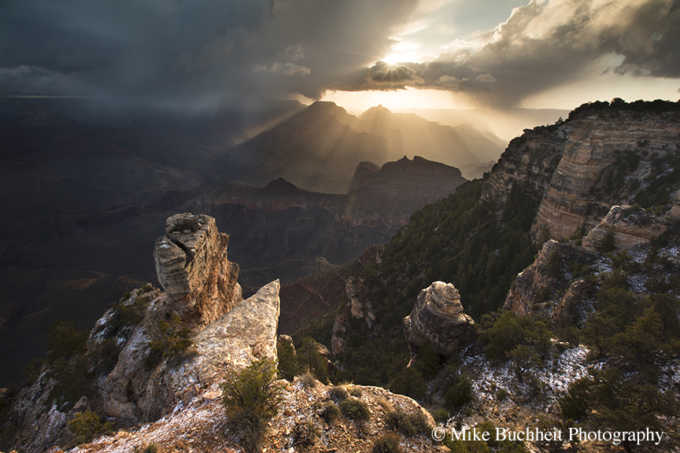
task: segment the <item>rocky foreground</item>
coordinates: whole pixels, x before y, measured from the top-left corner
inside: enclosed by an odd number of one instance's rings
[[[88,379],[66,398],[63,381],[69,377],[54,362],[44,366],[35,382],[21,391],[14,401],[8,427],[14,431],[13,444],[19,451],[30,453],[56,452],[66,448],[73,452],[130,452],[155,447],[162,451],[243,452],[239,432],[232,431],[222,403],[221,383],[258,359],[277,360],[277,331],[280,306],[278,280],[270,283],[243,301],[237,280],[239,267],[227,260],[228,236],[218,231],[213,217],[185,213],[169,217],[165,235],[156,241],[154,256],[161,289],[147,287],[133,291],[98,320],[90,333],[84,357],[88,364],[81,370]],[[368,410],[368,415],[357,421],[340,415],[331,419],[323,413],[324,406],[337,399],[338,389],[309,377],[276,383],[283,386],[282,401],[277,414],[269,421],[264,436],[265,451],[294,451],[301,441],[301,429],[305,429],[304,444],[308,451],[371,451],[375,439],[385,431],[387,413],[413,414],[432,427],[433,418],[413,400],[377,387],[343,386],[344,397],[358,399]],[[72,422],[84,413],[93,413],[108,433],[88,443],[77,445],[82,438]],[[404,452],[430,451],[434,448],[426,431],[400,440]],[[77,357],[69,357],[70,365],[77,367]]]

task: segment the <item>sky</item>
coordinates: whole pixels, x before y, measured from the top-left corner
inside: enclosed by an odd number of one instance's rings
[[[84,96],[128,106],[149,105],[185,111],[217,108],[250,109],[284,98],[333,100],[353,111],[379,103],[395,109],[424,108],[573,108],[586,101],[619,97],[629,100],[662,98],[676,100],[680,97],[680,0],[285,0],[125,0],[117,2],[93,2],[89,0],[5,0],[0,3],[0,96],[32,95],[51,96]]]

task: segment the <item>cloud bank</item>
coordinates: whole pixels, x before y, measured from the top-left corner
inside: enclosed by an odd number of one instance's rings
[[[314,98],[340,74],[352,72],[372,62],[390,46],[389,35],[394,26],[404,22],[416,5],[416,0],[350,0],[346,1],[324,0],[130,0],[115,2],[94,2],[90,0],[7,0],[0,5],[0,94],[37,94],[97,96],[111,100],[176,104],[209,103],[243,104],[255,99],[270,99],[295,91]]]
[[[194,0],[128,0],[116,2],[94,2],[90,0],[6,0],[0,4],[0,94],[50,94],[100,97],[112,102],[165,105],[180,108],[230,105],[240,108],[297,93],[317,99],[325,89],[354,90],[393,90],[408,87],[437,88],[465,94],[484,104],[512,107],[533,94],[600,72],[675,78],[680,77],[680,0],[532,0],[491,31],[475,33],[479,46],[451,46],[449,52],[432,61],[389,65],[378,60],[388,52],[399,29],[424,10],[437,12],[445,0]]]
[[[676,52],[680,39],[680,0],[630,0],[622,1],[600,0],[533,0],[525,6],[515,9],[509,19],[482,37],[486,44],[477,49],[466,48],[444,55],[433,61],[425,63],[401,63],[393,67],[380,62],[354,73],[335,88],[344,90],[399,89],[407,86],[437,88],[468,94],[482,102],[497,105],[514,105],[531,95],[579,78],[596,67],[601,71],[613,71],[619,74],[627,74],[675,78],[680,77],[680,53]]]

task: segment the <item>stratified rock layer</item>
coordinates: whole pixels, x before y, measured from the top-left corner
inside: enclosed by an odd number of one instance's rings
[[[192,310],[200,321],[207,324],[215,320],[228,311],[240,297],[240,290],[237,286],[239,266],[227,260],[228,235],[219,232],[214,218],[204,215],[194,215],[190,213],[172,215],[166,221],[165,235],[156,240],[154,251],[154,257],[158,281],[169,298],[180,301],[179,305],[182,310]]]
[[[513,281],[505,299],[504,308],[522,316],[532,314],[542,314],[548,316],[559,316],[558,310],[562,310],[567,302],[561,300],[568,288],[570,278],[569,269],[565,268],[565,263],[580,263],[585,266],[594,260],[595,256],[582,248],[553,240],[548,240],[543,245],[532,264],[519,273]],[[569,300],[574,297],[568,295]]]
[[[680,128],[677,113],[656,114],[652,112],[644,113],[612,108],[596,114],[583,113],[576,115],[557,131],[565,136],[561,158],[543,198],[533,228],[534,233],[538,238],[543,233],[557,240],[568,239],[581,231],[591,229],[607,212],[613,204],[633,201],[635,193],[659,175],[655,174],[655,161],[668,160],[678,151]]]
[[[667,229],[666,225],[646,210],[632,207],[615,205],[595,228],[592,229],[583,240],[583,246],[592,250],[596,249],[606,238],[608,234],[613,234],[615,247],[619,249],[629,249],[635,246],[648,242],[662,234]]]
[[[439,353],[448,355],[453,353],[469,340],[474,331],[474,320],[464,312],[463,306],[460,300],[460,295],[454,284],[437,281],[421,291],[418,296],[417,301],[410,315],[404,318],[404,326],[409,343],[419,346],[429,342]]]

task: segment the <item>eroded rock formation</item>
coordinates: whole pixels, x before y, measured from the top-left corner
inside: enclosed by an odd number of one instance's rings
[[[613,235],[613,245],[619,249],[628,249],[640,244],[646,243],[662,234],[668,228],[665,224],[646,210],[629,206],[614,205],[599,224],[591,230],[583,240],[583,246],[592,250],[597,249],[606,239],[609,234]]]
[[[454,284],[437,281],[421,291],[418,296],[417,301],[410,315],[404,318],[404,326],[409,343],[419,346],[429,342],[438,353],[449,355],[455,352],[469,341],[474,332],[474,320],[464,312],[459,293]]]
[[[194,215],[190,213],[172,215],[166,221],[165,234],[156,241],[154,249],[154,258],[158,281],[168,297],[179,301],[178,307],[183,310],[192,310],[201,322],[206,324],[215,320],[228,311],[240,297],[240,288],[237,283],[239,266],[227,260],[228,235],[218,231],[214,218],[204,215]]]
[[[562,298],[567,290],[573,269],[567,268],[566,263],[580,263],[584,266],[594,261],[595,256],[587,251],[575,246],[553,240],[548,240],[543,245],[532,264],[519,273],[512,283],[504,303],[504,308],[522,316],[532,314],[543,314],[547,316],[557,316],[556,307],[562,306],[561,311],[567,302],[562,303]]]

